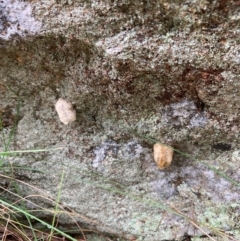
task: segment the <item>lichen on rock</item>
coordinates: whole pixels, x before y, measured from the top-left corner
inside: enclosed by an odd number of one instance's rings
[[[1,38],[5,40],[9,40],[12,36],[17,35],[22,36],[20,37],[25,37],[28,35],[34,35],[40,32],[41,26],[41,22],[36,20],[32,15],[32,8],[31,4],[25,1],[13,0],[2,0],[0,3],[0,38]]]
[[[108,233],[134,240],[149,240],[153,241],[183,239],[189,236],[204,235],[186,220],[161,208],[163,203],[170,203],[192,220],[207,222],[208,219],[215,218],[220,206],[230,206],[240,200],[239,188],[216,173],[220,171],[237,181],[240,177],[239,156],[240,145],[239,138],[240,119],[239,114],[239,96],[240,80],[239,57],[239,6],[237,1],[146,1],[142,0],[124,1],[58,1],[31,1],[3,0],[0,4],[0,50],[1,54],[0,73],[0,108],[5,110],[4,123],[17,114],[14,108],[17,101],[16,92],[21,100],[21,118],[16,127],[16,133],[11,148],[18,150],[63,146],[65,148],[55,152],[32,155],[32,159],[11,157],[12,164],[30,166],[34,170],[43,170],[43,173],[32,173],[28,170],[20,170],[13,175],[27,178],[28,183],[56,197],[56,188],[59,184],[62,171],[66,171],[60,200],[79,214],[86,215],[89,219],[78,220],[86,226]],[[183,156],[177,152],[170,166],[162,171],[158,169],[153,160],[152,145],[157,142],[174,144],[174,148],[190,155]],[[66,101],[64,105],[60,105],[61,120],[65,125],[75,120],[77,111],[80,120],[67,128],[58,122],[54,104],[59,95],[70,100],[76,105],[76,111],[72,109],[72,104]],[[218,228],[234,234],[240,229],[231,222],[227,226],[219,220]],[[23,187],[23,195],[30,196],[29,190]],[[34,19],[41,20],[41,36],[39,36],[39,23]],[[203,162],[215,168],[215,172],[206,167]],[[229,207],[228,220],[234,220]],[[151,207],[152,199],[156,199],[157,205]],[[5,125],[5,132],[9,131],[11,125]],[[207,214],[203,210],[211,210],[212,215]],[[28,34],[34,33],[31,38],[25,38]],[[0,146],[4,143],[0,134]],[[18,38],[10,38],[18,33]],[[220,146],[215,143],[225,143]]]

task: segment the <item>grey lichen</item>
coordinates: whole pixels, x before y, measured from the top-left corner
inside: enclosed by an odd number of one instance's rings
[[[0,38],[4,39],[5,40],[9,40],[12,36],[17,34],[20,36],[24,37],[31,34],[36,34],[40,31],[41,27],[41,22],[37,21],[32,15],[32,9],[31,5],[27,2],[20,1],[14,0],[4,0],[0,2]]]

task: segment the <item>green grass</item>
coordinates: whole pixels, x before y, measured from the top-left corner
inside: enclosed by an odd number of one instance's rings
[[[79,174],[84,173],[84,176],[88,175],[90,177],[82,179],[80,178],[75,179],[80,182],[84,182],[96,187],[106,190],[112,193],[117,193],[148,206],[168,212],[172,213],[185,219],[191,224],[203,232],[211,241],[216,239],[209,235],[203,230],[206,229],[211,230],[212,234],[214,234],[223,238],[227,238],[230,240],[237,240],[223,232],[223,231],[188,217],[175,207],[167,203],[161,202],[152,198],[141,196],[137,193],[135,193],[127,187],[115,181],[113,181],[102,176],[97,173],[79,169]],[[41,224],[49,230],[48,240],[50,240],[57,234],[67,238],[70,240],[76,240],[69,235],[63,231],[59,230],[56,226],[56,217],[61,214],[65,213],[71,215],[73,219],[76,214],[70,214],[65,211],[64,207],[60,207],[61,194],[64,177],[64,171],[62,174],[58,189],[57,197],[50,200],[55,205],[53,210],[44,210],[49,212],[52,217],[52,221],[51,223],[44,221],[37,217],[37,215],[33,215],[20,201],[21,205],[17,205],[4,200],[0,198],[0,203],[6,210],[11,210],[8,214],[13,216],[13,220],[10,222],[13,222],[15,226],[22,227],[18,229],[20,229],[24,234],[24,230],[28,227],[30,227],[34,240],[37,240],[37,234],[36,234],[39,230],[34,229],[32,224],[32,220],[36,221]],[[4,157],[8,157],[11,155],[17,155],[21,153],[32,153],[42,151],[54,151],[54,149],[40,149],[38,150],[33,150],[1,152],[0,153]],[[25,216],[28,222],[28,225],[21,224],[18,220],[18,215]],[[29,185],[11,177],[0,175],[0,177],[9,178],[12,182],[13,180],[17,188],[19,182],[25,185]],[[15,189],[16,193],[12,195],[14,195],[22,201],[27,201],[27,198],[22,197],[16,187]],[[185,153],[179,153],[185,156],[194,158]],[[38,211],[45,211],[40,207]],[[225,174],[220,176],[225,177],[229,180]],[[34,194],[34,187],[31,187]],[[42,197],[44,200],[44,190]],[[31,167],[28,167],[28,170],[31,170]],[[93,177],[95,177],[95,181],[93,181]],[[230,181],[235,184],[231,179]],[[34,210],[35,213],[37,210]]]
[[[18,234],[25,237],[24,241],[25,240],[31,240],[27,237],[26,230],[30,231],[31,235],[34,240],[38,240],[37,235],[38,237],[40,232],[45,239],[46,240],[52,240],[56,234],[69,239],[69,240],[76,241],[76,239],[71,237],[71,236],[57,228],[56,220],[58,215],[63,214],[69,215],[69,213],[65,211],[64,207],[59,205],[61,197],[61,190],[64,179],[64,172],[62,172],[62,175],[58,190],[57,198],[52,197],[47,199],[44,192],[22,181],[16,179],[12,176],[0,174],[0,178],[6,180],[8,179],[11,184],[8,188],[11,186],[14,190],[12,191],[6,188],[1,187],[2,191],[10,195],[15,201],[9,200],[0,195],[0,204],[1,208],[0,215],[0,223],[8,223],[10,227],[14,229]],[[38,205],[39,209],[28,210],[25,204],[29,201],[28,197],[23,197],[18,189],[19,184],[28,186],[32,189],[32,193],[31,197],[37,197],[48,201],[54,205],[54,209],[46,209],[39,206]],[[40,213],[44,211],[49,214],[52,218],[52,222],[47,222],[37,217],[39,212]],[[33,228],[32,221],[37,222],[45,227],[44,231]],[[18,152],[11,152],[7,153],[7,156],[18,153],[22,153],[22,151]],[[24,218],[26,219],[27,223],[23,222]],[[40,191],[41,195],[35,194],[33,193],[39,193]],[[32,152],[36,152],[33,150],[26,153]],[[40,151],[46,151],[45,149]],[[31,171],[31,168],[27,169]],[[32,214],[36,212],[36,215]],[[4,151],[4,156],[6,153]],[[78,231],[81,233],[81,230]],[[40,150],[36,150],[37,152]]]
[[[73,238],[65,232],[62,231],[56,227],[56,217],[61,213],[65,212],[63,207],[59,210],[59,205],[61,194],[61,189],[64,179],[64,173],[63,171],[57,197],[57,199],[51,198],[51,202],[55,204],[54,210],[49,210],[39,207],[39,210],[32,210],[32,211],[27,209],[25,203],[28,202],[27,197],[22,197],[20,192],[18,188],[19,183],[26,185],[28,184],[18,180],[13,177],[15,175],[8,175],[0,174],[0,178],[8,179],[10,184],[12,184],[7,187],[13,187],[15,191],[11,191],[2,187],[0,188],[5,192],[16,199],[13,204],[12,201],[8,200],[1,195],[0,196],[1,211],[0,212],[0,223],[6,222],[8,225],[7,230],[10,226],[10,229],[17,233],[19,237],[24,237],[24,240],[31,240],[26,233],[27,230],[30,230],[31,235],[29,235],[33,237],[33,240],[37,240],[40,232],[44,238],[43,240],[52,240],[56,234],[66,238],[73,241],[78,241],[74,238]],[[8,151],[0,152],[0,156],[2,161],[0,169],[1,172],[7,172],[3,161],[7,161],[6,157],[23,153],[29,153],[46,152],[53,151],[60,148],[53,148],[49,149],[24,150],[20,151]],[[53,222],[49,223],[43,220],[32,214],[33,211],[36,212],[40,212],[44,211],[49,213],[52,217],[52,221]],[[37,172],[35,171],[41,172],[40,170],[36,170],[26,166],[7,165],[6,167],[11,169],[12,171],[17,168]],[[33,227],[32,220],[36,221],[46,228],[44,232],[42,230],[38,230]],[[27,221],[27,224],[23,224],[24,216]],[[35,192],[34,187],[31,187],[34,194]],[[44,199],[44,191],[42,197],[40,198]],[[79,230],[80,234],[82,232]]]
[[[59,208],[59,204],[61,196],[61,189],[64,179],[64,171],[62,174],[60,185],[58,190],[57,199],[51,198],[51,202],[55,204],[54,210],[49,210],[39,207],[39,210],[29,210],[26,206],[26,202],[29,202],[28,197],[22,197],[19,188],[19,183],[26,185],[28,184],[14,178],[14,170],[26,170],[34,172],[42,172],[41,170],[37,170],[30,167],[12,164],[8,161],[8,157],[22,154],[54,151],[61,148],[38,149],[28,150],[23,150],[11,151],[10,147],[16,132],[20,109],[20,100],[19,97],[16,109],[16,118],[13,126],[8,136],[4,135],[4,129],[2,119],[0,116],[0,130],[2,134],[2,138],[4,150],[0,152],[0,178],[10,181],[7,187],[1,187],[0,200],[0,225],[4,231],[2,236],[4,241],[7,237],[3,235],[10,235],[20,240],[54,240],[56,234],[73,241],[78,241],[66,233],[57,228],[56,217],[61,213],[66,213],[63,207]],[[43,212],[42,211],[49,213],[52,217],[52,222],[47,222],[37,217],[38,215],[34,215],[33,213]],[[33,221],[38,223],[45,227],[44,231],[34,228]],[[45,200],[44,191],[41,197],[35,194],[37,190],[33,187],[31,187],[33,192],[32,196],[37,196]],[[82,233],[81,228],[78,233]],[[13,201],[9,199],[15,199]],[[7,197],[5,197],[7,193]]]
[[[12,212],[19,215],[24,215],[28,219],[31,230],[35,231],[36,232],[37,231],[36,229],[34,230],[32,227],[30,219],[37,221],[48,228],[50,231],[50,241],[53,236],[53,233],[56,232],[56,233],[73,241],[75,241],[77,240],[73,238],[67,234],[56,228],[55,229],[54,223],[55,217],[53,220],[53,225],[46,222],[40,219],[26,211],[21,207],[11,204],[2,200],[0,200],[0,203],[6,208],[11,209],[11,213]],[[22,224],[17,222],[18,225],[21,226],[25,226]],[[56,213],[54,213],[54,218],[56,215]],[[36,237],[35,232],[34,235],[32,236]],[[27,228],[27,226],[24,227]]]
[[[8,161],[8,157],[23,154],[55,151],[62,147],[56,148],[11,151],[10,147],[16,132],[18,117],[7,138],[4,134],[1,118],[0,121],[0,130],[2,130],[2,137],[4,146],[4,150],[0,152],[0,178],[8,180],[10,184],[6,188],[1,186],[2,192],[5,192],[11,199],[5,198],[0,193],[0,224],[5,225],[6,229],[12,232],[14,231],[17,237],[21,237],[25,240],[54,240],[55,236],[59,235],[70,240],[77,241],[67,231],[61,230],[57,227],[58,223],[58,218],[62,215],[68,215],[74,222],[78,214],[62,205],[61,204],[61,196],[64,180],[64,170],[62,173],[57,191],[57,197],[52,197],[46,196],[44,190],[40,190],[33,186],[14,177],[14,170],[19,169],[37,172],[42,172],[41,170],[37,170],[27,166],[13,165]],[[218,237],[230,240],[237,240],[221,230],[189,217],[183,213],[176,207],[168,203],[134,193],[131,189],[115,181],[106,178],[93,171],[78,169],[79,173],[90,178],[75,178],[79,183],[83,182],[96,187],[103,189],[111,193],[116,193],[124,196],[130,199],[156,209],[171,213],[187,220],[192,225],[198,229],[211,240],[217,240],[203,230],[209,230]],[[201,163],[239,188],[240,186],[239,182],[231,178],[224,173],[204,162],[198,159],[193,156],[175,149],[173,150],[186,157]],[[49,209],[44,208],[32,203],[36,208],[31,210],[27,207],[26,203],[30,201],[29,197],[34,197],[39,198],[52,204],[53,208]],[[135,135],[151,144],[159,142],[153,138],[143,135],[132,130],[129,131]],[[28,187],[32,190],[32,196],[23,197],[18,185],[24,185]],[[41,212],[47,213],[52,217],[51,221],[45,221],[38,217]],[[83,238],[82,240],[86,240],[83,232],[76,222],[76,230],[72,230],[70,233],[78,232],[82,234]],[[20,109],[20,102],[18,102],[16,111],[18,116]],[[36,228],[36,223],[41,224],[42,228]],[[15,199],[12,202],[11,198]]]

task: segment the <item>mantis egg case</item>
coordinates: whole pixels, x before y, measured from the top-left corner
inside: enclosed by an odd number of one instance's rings
[[[173,149],[167,146],[163,145],[159,143],[155,143],[153,147],[154,155],[154,159],[159,169],[161,169],[161,170],[171,165],[172,160],[173,156]]]
[[[73,108],[72,103],[69,102],[61,98],[60,98],[55,105],[55,108],[58,114],[60,121],[64,123],[66,125],[71,122],[75,121],[76,119],[76,112]]]

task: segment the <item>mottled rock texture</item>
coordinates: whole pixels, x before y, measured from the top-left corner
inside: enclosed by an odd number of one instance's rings
[[[154,241],[180,239],[207,234],[216,235],[222,239],[225,234],[239,239],[240,188],[239,135],[240,52],[239,37],[240,32],[239,1],[230,0],[202,1],[153,1],[137,0],[127,1],[45,0],[29,1],[5,0],[0,2],[0,92],[0,111],[2,119],[2,131],[7,137],[17,117],[16,106],[20,99],[19,120],[10,150],[64,147],[60,150],[8,158],[14,164],[27,166],[43,172],[33,172],[29,170],[15,169],[14,177],[45,191],[43,195],[56,197],[63,169],[64,178],[61,190],[61,203],[77,212],[76,220],[86,227],[129,240],[147,240]],[[177,152],[170,167],[159,171],[153,160],[152,146],[156,141],[163,142],[189,155],[182,156]],[[60,97],[72,102],[77,112],[77,120],[66,126],[59,121],[53,105]],[[22,195],[39,194],[27,186],[19,183]],[[73,220],[64,216],[60,221],[71,226]],[[44,202],[38,198],[33,198],[35,204]],[[234,179],[236,183],[229,182],[226,177]],[[1,138],[1,150],[5,144]],[[225,173],[225,178],[216,173]],[[46,200],[46,207],[51,206]]]

